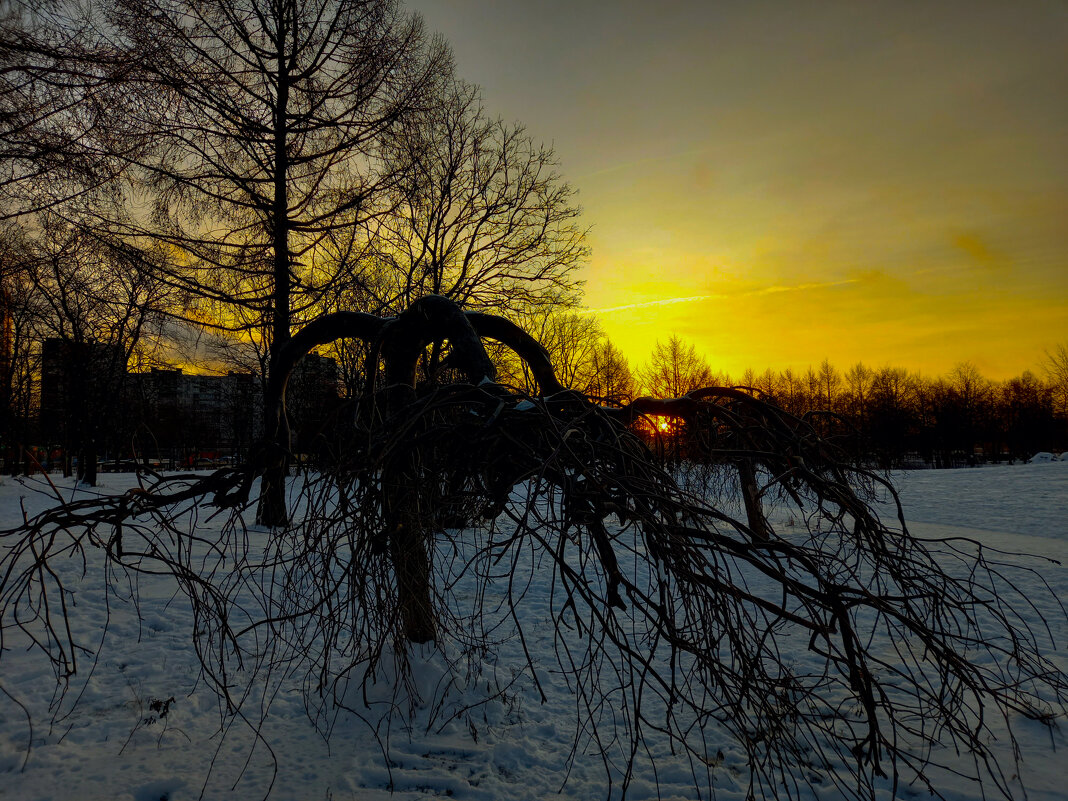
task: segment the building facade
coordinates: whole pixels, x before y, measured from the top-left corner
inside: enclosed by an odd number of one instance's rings
[[[188,467],[246,458],[263,432],[263,387],[259,377],[249,372],[232,371],[224,375],[191,374],[179,369],[154,368],[146,372],[129,372],[122,348],[96,343],[78,343],[61,339],[47,339],[42,347],[40,426],[46,449],[63,453],[68,459],[84,451],[112,464],[132,459],[176,467]],[[296,365],[287,388],[287,407],[295,450],[310,452],[311,444],[334,419],[340,403],[337,365],[333,359],[310,354]]]

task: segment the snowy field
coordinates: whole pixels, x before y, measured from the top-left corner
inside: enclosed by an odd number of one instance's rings
[[[419,708],[408,727],[395,720],[387,736],[374,737],[375,709],[352,702],[362,715],[340,714],[327,743],[308,719],[299,687],[278,687],[259,742],[239,720],[220,733],[218,699],[199,679],[199,665],[188,636],[195,622],[169,578],[140,577],[140,615],[126,602],[129,586],[104,592],[105,575],[91,562],[70,566],[79,587],[71,616],[84,633],[108,632],[93,654],[80,655],[86,673],[78,675],[62,706],[55,707],[53,674],[40,656],[9,638],[0,662],[0,798],[27,801],[54,799],[138,801],[265,797],[300,800],[450,797],[464,799],[596,799],[610,796],[601,755],[580,738],[573,754],[575,704],[562,675],[548,684],[543,704],[520,674],[503,699],[486,704],[464,721],[441,724],[441,710]],[[1042,566],[1042,576],[1060,599],[1068,598],[1068,462],[905,473],[897,477],[911,531],[923,537],[970,537],[996,548],[1034,553],[1063,563]],[[1010,776],[1012,786],[1032,801],[1060,801],[1066,797],[1063,763],[1068,741],[1064,731],[1021,722],[1021,772]],[[697,799],[691,763],[671,755],[665,743],[644,743],[656,758],[657,772],[646,766],[631,784],[627,798]],[[51,502],[41,481],[5,478],[0,486],[0,527],[6,528]],[[736,745],[725,739],[709,767],[715,798],[745,799],[745,759]],[[134,485],[134,477],[112,473],[97,490],[75,489],[70,482],[57,484],[67,498],[122,492]],[[946,775],[939,789],[950,799],[984,799],[984,788]],[[506,648],[495,670],[469,682],[459,694],[459,703],[481,691],[473,685],[511,677]],[[533,592],[524,613],[536,618],[549,612]],[[528,644],[534,653],[552,647],[551,625],[544,625],[545,638]],[[428,653],[417,678],[435,676],[436,656]],[[1068,636],[1064,619],[1054,622],[1052,636],[1063,645]],[[1007,742],[993,744],[1011,767]],[[818,801],[830,801],[835,794],[820,792]],[[906,787],[901,797],[919,795]]]

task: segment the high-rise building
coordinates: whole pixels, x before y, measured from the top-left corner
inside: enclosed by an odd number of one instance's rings
[[[296,451],[306,453],[318,452],[321,448],[316,443],[317,438],[326,434],[340,405],[338,370],[336,361],[332,358],[309,353],[296,364],[288,381],[286,393],[286,410],[294,437],[292,444]]]
[[[99,343],[79,343],[56,338],[43,342],[42,359],[40,422],[46,445],[59,447],[71,453],[91,442],[101,458],[122,460],[131,457],[187,464],[223,456],[244,457],[263,432],[262,389],[253,373],[230,372],[225,375],[186,374],[182,369],[152,369],[146,372],[128,373],[123,348]],[[333,359],[311,354],[300,361],[293,372],[287,391],[287,408],[298,449],[322,430],[339,405],[337,364]]]
[[[100,428],[108,428],[113,423],[116,406],[123,396],[123,387],[126,375],[126,356],[122,346],[96,342],[79,342],[58,338],[47,338],[42,345],[42,362],[40,408],[42,434],[51,439],[53,444],[63,444],[69,447],[79,444],[81,438]]]
[[[262,426],[262,403],[253,374],[230,371],[227,375],[186,374],[180,369],[153,369],[149,372],[130,376],[137,389],[142,425],[154,448],[162,453],[225,452],[229,454],[245,454]]]

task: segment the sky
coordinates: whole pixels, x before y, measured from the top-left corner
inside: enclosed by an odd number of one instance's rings
[[[1045,351],[1068,339],[1068,2],[1035,0],[951,2],[776,2],[529,0],[407,0],[452,45],[458,75],[482,86],[486,108],[555,147],[563,176],[577,189],[593,255],[583,272],[586,305],[635,366],[646,360],[655,342],[675,334],[695,344],[714,368],[738,375],[747,368],[802,369],[828,358],[837,365],[899,366],[936,376],[967,360],[992,379],[1040,369]]]

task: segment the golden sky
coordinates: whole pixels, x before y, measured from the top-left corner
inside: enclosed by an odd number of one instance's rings
[[[587,304],[634,365],[646,360],[654,342],[675,333],[693,342],[715,367],[738,375],[746,368],[803,369],[827,358],[842,368],[861,360],[938,374],[967,359],[993,379],[1039,368],[1044,350],[1068,341],[1068,7],[1061,0],[998,2],[714,2],[420,0],[408,3],[451,42],[460,75],[483,86],[487,107],[556,146],[564,176],[578,189],[594,255],[584,273]]]

